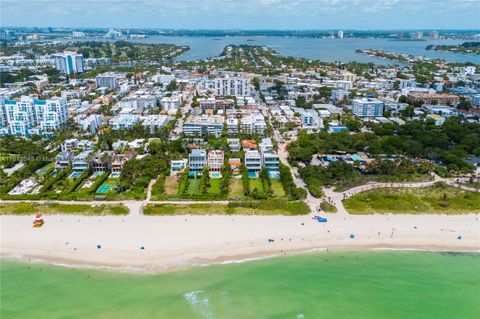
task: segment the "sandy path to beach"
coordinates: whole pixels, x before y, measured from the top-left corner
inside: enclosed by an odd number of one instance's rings
[[[395,215],[347,216],[331,215],[328,223],[319,223],[308,216],[289,217],[285,216],[185,216],[151,217],[139,215],[91,217],[77,216],[47,216],[45,225],[41,228],[32,228],[31,216],[1,216],[1,257],[30,259],[62,264],[101,266],[159,271],[181,268],[193,265],[293,253],[315,249],[338,250],[342,249],[403,248],[445,250],[480,250],[480,223],[478,215],[447,216],[443,215],[427,216]],[[97,244],[101,245],[101,249],[96,248]],[[349,238],[352,233],[356,238]],[[269,243],[268,238],[275,240]]]

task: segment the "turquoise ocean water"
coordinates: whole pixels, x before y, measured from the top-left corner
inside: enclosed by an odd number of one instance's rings
[[[164,274],[130,274],[107,271],[82,270],[36,264],[30,264],[1,260],[1,319],[17,318],[192,318],[354,318],[423,318],[427,319],[456,318],[480,318],[480,255],[471,253],[403,252],[372,252],[319,253],[277,258],[234,264],[210,266]]]

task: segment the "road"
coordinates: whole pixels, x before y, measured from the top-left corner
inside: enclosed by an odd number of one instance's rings
[[[181,112],[181,117],[176,121],[175,125],[170,134],[169,139],[171,140],[175,140],[179,139],[183,132],[183,125],[185,118],[186,115],[191,111],[193,98],[197,93],[197,87],[195,86],[190,93],[184,106],[180,108]]]

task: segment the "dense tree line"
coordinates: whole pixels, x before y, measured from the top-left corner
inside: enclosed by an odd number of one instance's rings
[[[390,123],[384,124],[370,124],[371,132],[364,132],[353,134],[346,132],[332,133],[322,132],[315,134],[307,134],[303,132],[299,134],[298,140],[288,145],[289,159],[292,163],[299,161],[309,163],[314,154],[329,154],[337,152],[355,152],[364,151],[374,156],[389,156],[400,155],[415,158],[422,158],[443,163],[449,171],[458,172],[468,172],[474,168],[464,160],[471,155],[480,156],[480,124],[463,122],[460,118],[448,118],[442,126],[437,126],[431,121],[411,121],[402,126]]]

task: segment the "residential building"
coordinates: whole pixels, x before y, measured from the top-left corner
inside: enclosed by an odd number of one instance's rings
[[[445,121],[445,117],[442,116],[437,114],[429,114],[428,113],[427,118],[435,120],[434,121],[436,126],[442,126]]]
[[[416,88],[418,84],[415,80],[401,80],[399,86],[400,89],[412,88]]]
[[[114,153],[112,158],[111,165],[111,172],[117,174],[121,173],[123,166],[128,160],[132,159],[135,154],[134,152],[130,151],[129,152],[123,153],[122,154]]]
[[[229,147],[231,152],[236,152],[240,151],[241,148],[240,143],[240,139],[236,138],[228,138],[227,141]]]
[[[180,108],[181,104],[181,99],[177,96],[174,96],[170,97],[163,97],[160,101],[161,105],[163,109],[170,113],[176,113],[176,111]]]
[[[27,96],[22,96],[20,100],[0,100],[1,116],[3,118],[0,122],[3,133],[9,135],[18,135],[24,137],[29,137],[34,134],[39,135],[49,136],[58,129],[68,120],[67,103],[65,99],[56,97],[45,100],[37,100]]]
[[[183,171],[188,165],[188,160],[186,159],[181,159],[179,160],[171,160],[171,164],[170,169],[172,173]]]
[[[384,104],[381,100],[374,98],[361,98],[359,99],[354,99],[352,109],[353,114],[362,117],[378,117],[383,116],[384,108]]]
[[[257,142],[254,140],[242,140],[242,148],[245,150],[257,150],[258,146],[257,147]]]
[[[99,128],[100,128],[103,123],[103,119],[101,115],[96,114],[92,114],[81,120],[79,124],[83,130],[91,134],[95,134]]]
[[[224,151],[222,150],[210,150],[208,153],[208,165],[210,172],[220,172],[221,169],[224,163]]]
[[[118,88],[118,83],[116,75],[114,72],[105,72],[107,73],[103,73],[96,76],[96,86],[99,87],[106,87],[112,90],[114,90]]]
[[[102,151],[104,152],[99,152],[94,155],[90,162],[90,165],[94,173],[95,172],[106,172],[111,170],[112,164],[112,152],[108,151]]]
[[[427,104],[437,103],[440,104],[446,104],[457,105],[459,102],[459,98],[457,95],[447,94],[431,94],[419,92],[411,92],[407,94],[407,98],[417,101],[422,101]]]
[[[235,173],[239,173],[241,164],[241,162],[240,158],[229,158],[229,165],[231,170]]]
[[[249,172],[260,172],[262,167],[262,158],[258,150],[248,150],[246,151],[245,152],[245,158],[244,162],[246,167]]]
[[[114,117],[109,120],[109,124],[111,125],[114,130],[118,130],[131,129],[135,126],[135,124],[139,122],[139,117],[131,114],[122,114]]]
[[[142,122],[141,121],[142,126],[149,128],[150,131],[153,132],[158,129],[163,127],[171,120],[171,116],[164,115],[160,114],[162,115],[151,115],[145,116],[141,118]]]
[[[74,172],[81,172],[90,167],[90,162],[89,158],[90,158],[91,151],[83,151],[77,155],[72,157],[72,168]]]
[[[201,136],[210,135],[220,136],[222,132],[224,123],[224,116],[214,115],[209,116],[207,115],[190,115],[184,124],[184,134],[188,136],[192,136],[196,135]]]
[[[217,110],[223,110],[231,108],[233,108],[235,101],[232,99],[217,99],[213,97],[208,97],[210,98],[202,98],[198,99],[199,105],[202,110],[206,110],[210,109]]]
[[[480,94],[475,94],[477,95],[473,95],[472,98],[472,104],[476,106],[480,106]]]
[[[200,174],[201,175],[203,171],[203,169],[207,164],[207,160],[206,151],[203,149],[192,149],[188,159],[189,165],[189,171],[191,175],[196,175]]]
[[[431,31],[429,34],[429,38],[432,40],[438,40],[439,38],[439,33],[436,31]]]
[[[273,144],[271,138],[263,138],[259,144],[260,150],[262,153],[265,152],[269,152],[273,150]]]
[[[309,127],[314,126],[314,118],[313,114],[312,114],[308,112],[302,112],[301,114],[301,118],[302,124],[305,128],[305,126]]]
[[[160,75],[156,75],[151,79],[155,82],[161,84],[165,87],[169,85],[174,79],[175,81],[175,76],[170,74],[158,74]]]
[[[331,95],[331,100],[335,102],[339,100],[343,99],[349,96],[350,92],[347,90],[332,90]]]
[[[437,82],[433,84],[433,87],[436,92],[442,92],[443,90],[443,83],[439,82]]]
[[[277,172],[279,171],[280,161],[278,154],[270,152],[263,152],[262,155],[262,163],[265,168],[270,172]]]
[[[227,130],[227,134],[232,135],[238,134],[238,120],[235,116],[231,116],[227,118],[226,122]]]
[[[243,117],[242,116],[240,127],[242,133],[264,135],[266,128],[267,130],[267,125],[262,114],[258,113],[252,113]]]
[[[215,94],[221,96],[250,96],[250,79],[246,77],[234,77],[226,76],[224,77],[215,79]]]
[[[84,71],[83,59],[83,55],[75,52],[67,51],[61,53],[53,54],[52,56],[54,60],[55,68],[62,73],[66,74],[79,73],[83,73]]]
[[[71,158],[72,156],[70,152],[66,151],[62,151],[57,154],[55,158],[55,169],[58,170],[64,169],[71,165]]]

